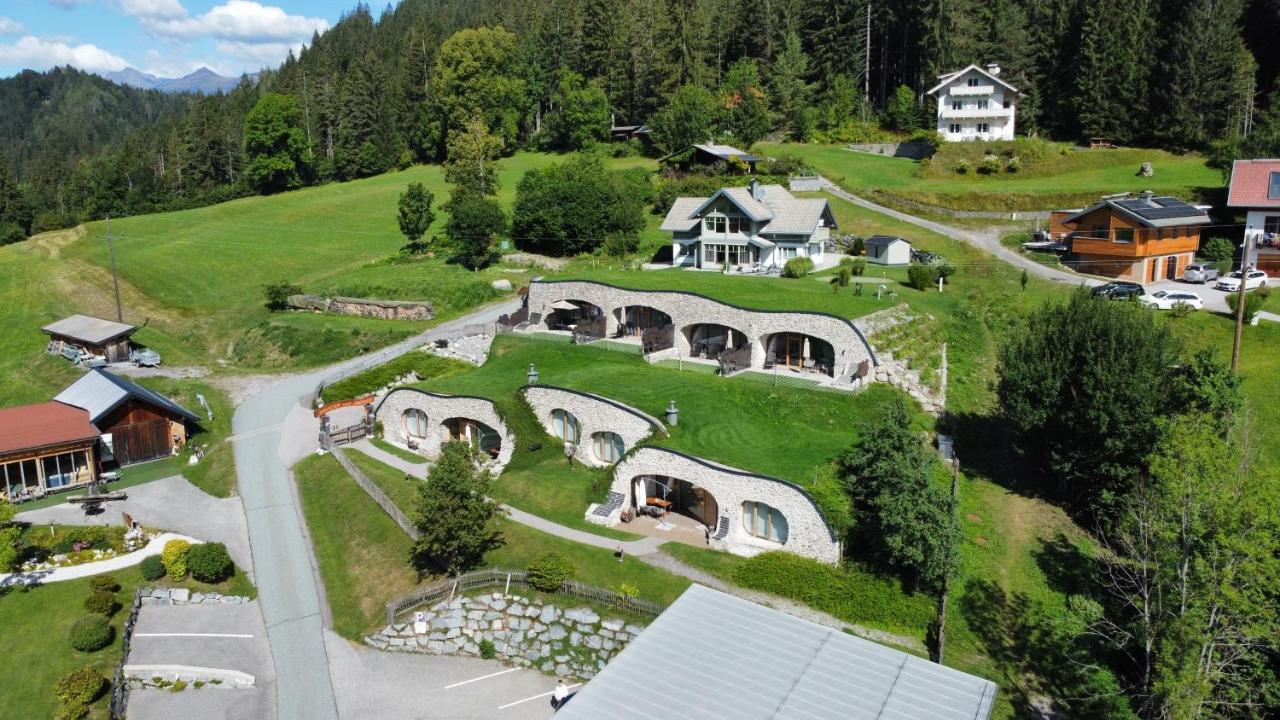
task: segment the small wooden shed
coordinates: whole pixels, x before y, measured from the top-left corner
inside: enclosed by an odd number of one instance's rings
[[[903,238],[891,236],[876,235],[865,239],[866,258],[868,263],[890,266],[908,265],[911,260],[911,244]]]
[[[84,351],[91,355],[103,357],[108,363],[129,361],[130,337],[138,330],[136,326],[86,315],[76,314],[42,327],[43,332],[50,336],[50,352],[61,353],[66,348],[76,348]]]

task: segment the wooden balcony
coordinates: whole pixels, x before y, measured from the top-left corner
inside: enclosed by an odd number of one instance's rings
[[[1180,237],[1161,240],[1146,240],[1139,238],[1132,242],[1119,242],[1106,238],[1075,235],[1072,239],[1072,251],[1079,254],[1094,255],[1104,255],[1134,258],[1167,255],[1188,252],[1195,252],[1198,248],[1198,237]]]

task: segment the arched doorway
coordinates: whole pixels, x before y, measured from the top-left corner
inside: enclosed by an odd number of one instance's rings
[[[672,318],[664,312],[648,306],[629,306],[623,308],[620,326],[621,333],[626,336],[640,336],[647,330],[665,328],[672,325]]]
[[[727,326],[715,324],[692,324],[683,329],[690,347],[690,356],[713,359],[721,357],[722,353],[741,354],[745,352],[746,360],[742,365],[749,365],[750,344],[745,334]]]
[[[553,330],[566,330],[603,336],[605,314],[602,308],[590,302],[578,300],[567,299],[556,301],[550,305],[550,310],[545,320],[547,327]]]
[[[658,475],[642,475],[632,479],[632,506],[638,510],[646,505],[659,506],[670,512],[690,518],[709,528],[715,528],[719,522],[719,504],[710,491],[686,480]]]
[[[765,367],[776,366],[784,367],[800,372],[812,372],[833,376],[835,355],[833,346],[825,340],[801,333],[783,332],[768,336],[765,343],[766,353]]]
[[[448,435],[445,441],[459,441],[466,442],[476,449],[494,458],[498,457],[502,444],[502,435],[486,424],[467,418],[456,417],[447,419],[442,424],[447,431]]]

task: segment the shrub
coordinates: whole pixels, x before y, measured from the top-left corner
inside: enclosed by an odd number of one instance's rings
[[[849,264],[849,269],[853,276],[861,276],[865,274],[866,266],[866,261],[861,258],[856,258],[853,262]]]
[[[971,170],[972,166],[969,160],[961,158],[954,167],[954,171],[959,174],[966,174]]]
[[[479,648],[480,656],[484,659],[493,659],[496,655],[496,648],[493,642],[488,639],[481,639],[479,643]]]
[[[107,681],[98,671],[91,667],[85,667],[61,677],[54,685],[53,690],[56,697],[64,704],[85,706],[91,703],[101,695],[105,688]]]
[[[573,580],[576,574],[576,570],[572,562],[567,558],[555,552],[547,552],[535,559],[528,567],[528,580],[530,585],[541,592],[551,592],[558,591],[564,582]]]
[[[169,687],[170,692],[176,693],[184,691],[188,687],[188,683],[184,680],[178,679]]]
[[[87,706],[82,704],[72,704],[64,706],[57,718],[59,720],[82,720],[88,716],[89,710]]]
[[[145,557],[140,566],[140,570],[143,578],[149,581],[159,580],[165,576],[166,570],[163,562],[160,556],[156,555]]]
[[[96,575],[90,579],[89,586],[92,591],[97,591],[113,593],[120,591],[120,585],[114,576],[110,574]]]
[[[1270,293],[1268,288],[1263,287],[1246,293],[1244,308],[1244,323],[1251,323],[1264,304]],[[1239,293],[1234,292],[1226,294],[1226,301],[1232,313],[1237,312]]]
[[[1215,263],[1229,261],[1233,259],[1235,252],[1235,248],[1229,239],[1222,237],[1213,237],[1208,239],[1198,253],[1200,257],[1207,261]]]
[[[806,257],[798,257],[790,259],[786,262],[782,271],[782,277],[789,278],[800,278],[806,276],[814,270],[814,264],[812,260]]]
[[[993,154],[986,154],[980,162],[978,166],[978,172],[984,174],[993,174],[999,172],[1001,168],[1001,163],[999,157]]]
[[[221,543],[205,543],[191,547],[188,554],[187,563],[193,578],[199,581],[207,583],[218,583],[230,577],[234,572],[234,565],[228,553],[225,545]]]
[[[83,617],[72,625],[69,637],[72,646],[77,650],[85,652],[91,652],[102,649],[111,643],[114,638],[114,630],[110,625],[106,616],[99,614],[94,614]]]
[[[944,281],[949,283],[949,278],[954,275],[956,271],[956,267],[950,263],[943,261],[934,266],[934,271],[937,277],[942,278]]]
[[[1022,162],[1018,156],[1013,156],[1008,159],[1005,166],[1006,171],[1010,173],[1016,173],[1022,169]]]
[[[865,239],[859,236],[860,237],[855,237],[849,251],[849,254],[855,256],[861,256],[865,254]]]
[[[830,283],[835,291],[848,286],[852,276],[851,269],[842,263],[836,270],[834,276],[830,279]]]
[[[614,604],[621,606],[625,601],[634,600],[639,597],[639,589],[636,585],[626,582],[622,582],[610,588],[617,597]]]
[[[186,577],[188,573],[188,556],[191,546],[189,542],[182,540],[175,539],[167,542],[163,548],[161,556],[167,575],[174,580],[180,580]]]
[[[280,282],[264,285],[264,296],[266,301],[265,305],[269,310],[276,311],[286,309],[289,305],[288,300],[289,296],[301,294],[302,290],[299,286],[285,282]]]
[[[908,273],[908,284],[915,289],[923,291],[928,289],[936,282],[938,275],[935,267],[925,265],[916,264],[909,266]]]
[[[84,600],[84,607],[87,612],[109,616],[113,615],[119,608],[116,598],[115,593],[99,590],[95,590]]]

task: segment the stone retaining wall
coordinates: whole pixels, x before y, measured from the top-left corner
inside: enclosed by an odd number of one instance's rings
[[[871,143],[851,144],[847,145],[848,149],[853,151],[919,160],[933,155],[933,148],[930,143],[917,141],[906,141],[898,143]]]
[[[288,298],[289,305],[295,309],[334,314],[382,319],[409,320],[429,320],[434,318],[434,310],[431,303],[422,301],[396,301],[343,297],[327,298],[310,295],[293,295]]]
[[[510,460],[515,447],[515,438],[500,417],[492,401],[479,397],[442,395],[414,388],[398,388],[389,392],[380,402],[375,412],[376,420],[382,424],[384,439],[408,450],[408,439],[404,418],[404,412],[413,407],[424,412],[428,419],[428,437],[416,440],[418,447],[416,452],[430,458],[438,457],[441,445],[449,440],[449,433],[443,422],[452,418],[463,418],[479,422],[498,432],[502,437],[500,450],[492,465],[495,472],[500,472]]]
[[[241,596],[223,595],[216,592],[205,593],[182,588],[163,588],[147,589],[140,589],[141,595],[141,604],[146,605],[183,605],[206,604],[238,604],[251,602],[250,598]]]
[[[544,385],[532,385],[523,389],[523,393],[538,420],[550,435],[557,437],[552,421],[552,411],[558,409],[566,411],[578,420],[579,439],[575,447],[574,457],[585,465],[599,467],[608,464],[595,457],[593,435],[598,432],[612,432],[618,434],[624,442],[624,451],[637,445],[655,432],[666,434],[666,428],[658,420],[625,405],[592,394]]]
[[[480,643],[484,639],[493,643],[497,658],[559,676],[589,679],[605,667],[608,661],[642,631],[643,627],[616,619],[604,619],[589,607],[564,609],[556,605],[517,595],[493,593],[470,597],[460,597],[436,605],[424,612],[422,621],[393,624],[363,639],[366,644],[383,651],[481,656]]]

